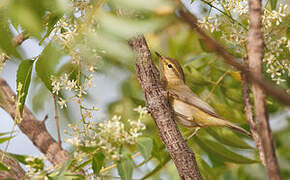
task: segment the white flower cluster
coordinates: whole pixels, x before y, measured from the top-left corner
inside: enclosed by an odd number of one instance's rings
[[[7,56],[5,53],[2,53],[0,56],[0,71],[1,73],[2,69],[5,65],[5,63],[8,57]]]
[[[213,18],[213,17],[208,16],[206,17],[205,17],[201,20],[198,21],[200,27],[204,29],[209,30],[211,32],[218,31],[219,29],[220,21],[219,23],[217,18]]]
[[[74,125],[70,125],[72,132],[70,133],[65,132],[70,135],[71,139],[66,139],[66,143],[67,142],[76,147],[77,151],[75,153],[75,157],[81,161],[87,158],[90,154],[82,152],[82,149],[77,147],[92,147],[96,149],[92,153],[100,151],[104,153],[106,159],[111,160],[118,160],[122,157],[119,151],[121,146],[128,144],[135,144],[138,137],[142,135],[142,131],[145,130],[145,125],[141,122],[143,117],[146,113],[143,108],[143,111],[141,112],[137,121],[128,120],[126,125],[121,120],[121,116],[113,116],[112,119],[105,121],[101,123],[92,122],[88,122],[82,126],[78,124]]]
[[[286,39],[285,33],[281,33],[281,28],[279,25],[283,22],[283,18],[285,18],[289,12],[288,10],[288,6],[286,5],[279,4],[277,10],[271,10],[264,7],[263,22],[263,28],[265,43],[265,49],[264,62],[266,65],[266,72],[270,74],[272,80],[279,84],[285,81],[285,75],[290,76],[290,65],[289,60],[287,56],[290,52],[290,39]],[[215,14],[215,17],[208,16],[199,21],[200,27],[211,32],[222,31],[221,37],[225,42],[228,46],[230,48],[234,47],[234,51],[240,54],[245,57],[246,55],[247,38],[248,36],[247,27],[241,24],[242,19],[247,18],[248,14],[248,0],[216,0],[212,1],[206,1],[216,8],[222,9],[224,13],[219,13]],[[225,22],[225,18],[229,20]],[[202,0],[203,3],[206,0]]]
[[[286,5],[283,6],[280,4],[278,11],[274,10],[269,10],[266,8],[264,9],[263,22],[263,23],[265,30],[269,29],[274,24],[278,26],[282,21],[282,17],[283,19],[286,15],[287,10],[288,6]]]

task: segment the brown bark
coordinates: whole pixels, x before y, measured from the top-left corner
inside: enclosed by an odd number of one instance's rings
[[[28,137],[33,143],[48,159],[52,164],[57,165],[64,163],[69,157],[69,153],[60,147],[58,144],[48,132],[43,122],[37,120],[28,108],[24,106],[23,116],[23,120],[18,124],[17,124],[21,131],[28,136]],[[15,119],[16,113],[16,106],[14,101],[16,98],[15,94],[6,82],[6,81],[0,78],[0,107],[4,109],[8,113],[10,114],[13,119]]]
[[[269,122],[266,104],[264,90],[260,85],[253,81],[252,89],[254,97],[254,102],[257,120],[258,122],[258,131],[261,138],[266,162],[266,168],[269,179],[274,180],[280,180],[281,178],[278,164],[276,156],[274,147],[273,138],[269,124]],[[249,69],[259,76],[263,77],[262,64],[263,57],[264,51],[264,44],[262,28],[262,7],[261,0],[249,0],[249,15],[250,27],[248,35],[248,42],[247,49],[249,61]]]
[[[9,168],[9,172],[7,171],[0,171],[0,179],[24,179],[25,175],[25,172],[19,164],[15,159],[6,154],[5,153],[3,161],[1,162]],[[0,149],[0,157],[2,157],[3,153]]]
[[[256,123],[254,119],[254,113],[253,115],[252,105],[250,101],[249,92],[250,92],[248,84],[248,80],[245,74],[242,74],[242,91],[244,102],[244,109],[246,116],[246,118],[250,126],[251,133],[254,141],[255,141],[256,145],[259,155],[261,161],[264,166],[266,166],[265,161],[265,157],[262,145],[261,137],[259,136]],[[248,58],[245,58],[244,60],[244,64],[247,68],[248,66]]]
[[[24,32],[22,32],[16,36],[12,39],[12,43],[16,46],[21,45],[23,42],[24,41],[27,39],[28,39],[28,35]]]
[[[182,9],[178,12],[180,12],[180,16],[195,30],[207,47],[208,48],[222,57],[226,63],[230,65],[243,72],[247,77],[249,81],[254,82],[264,90],[268,95],[273,97],[282,103],[286,105],[290,106],[290,96],[286,91],[279,88],[271,83],[266,81],[263,76],[263,75],[254,71],[250,71],[248,68],[243,65],[239,63],[218,43],[209,36],[202,30],[198,26],[196,17],[186,10]]]
[[[181,179],[192,179],[201,180],[202,178],[197,165],[194,154],[185,141],[182,137],[173,118],[173,114],[168,103],[167,92],[161,87],[159,73],[157,69],[153,64],[151,54],[146,42],[145,38],[143,36],[139,36],[129,42],[135,52],[136,56],[136,70],[137,76],[145,95],[147,109],[151,114],[159,130],[159,134],[169,153],[171,157],[174,162],[179,174]]]

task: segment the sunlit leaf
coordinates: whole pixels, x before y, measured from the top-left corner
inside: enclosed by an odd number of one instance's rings
[[[132,178],[133,173],[134,163],[129,154],[125,154],[127,155],[124,155],[122,159],[119,161],[117,161],[117,166],[118,172],[122,180],[131,180]]]
[[[117,36],[119,36],[123,38],[128,39],[135,36],[140,34],[144,34],[156,30],[164,25],[164,19],[157,18],[146,20],[134,20],[127,18],[122,17],[114,16],[108,13],[101,13],[99,18],[100,20],[100,25],[105,29],[103,30],[111,33]],[[111,27],[118,27],[118,31],[117,31],[113,28]]]
[[[197,137],[195,137],[194,140],[203,150],[212,155],[216,158],[221,159],[219,160],[226,161],[241,164],[246,164],[255,163],[259,162],[257,160],[253,160],[238,154],[234,152],[227,149],[227,148],[220,144],[214,141],[204,138],[201,139]]]
[[[101,32],[97,33],[91,34],[88,34],[88,37],[89,45],[96,48],[96,51],[103,55],[104,57],[108,56],[107,57],[115,58],[122,62],[127,63],[129,63],[133,58],[133,53],[127,42],[127,41],[119,39],[108,34],[105,34]]]
[[[8,141],[16,136],[9,136],[11,137],[6,137],[0,138],[0,144],[4,143],[4,142]]]
[[[172,12],[173,10],[172,4],[168,1],[162,0],[145,0],[147,1],[141,0],[123,0],[121,1],[113,0],[111,1],[121,7],[130,8],[136,9],[143,10],[155,11],[161,8],[171,9]]]
[[[16,79],[17,87],[17,96],[19,104],[19,111],[21,116],[22,116],[23,110],[25,103],[26,98],[28,93],[29,85],[30,87],[32,69],[33,67],[33,60],[25,60],[23,61],[22,61],[18,68],[17,73],[17,81]]]
[[[153,140],[151,138],[147,137],[141,137],[137,139],[137,146],[138,152],[139,150],[146,161],[149,157],[150,158],[152,152],[153,146]]]
[[[232,77],[239,82],[241,82],[241,73],[238,71],[231,71],[229,72]]]

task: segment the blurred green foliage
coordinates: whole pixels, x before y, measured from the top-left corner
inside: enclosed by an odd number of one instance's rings
[[[15,58],[22,59],[20,54],[11,42],[12,36],[11,30],[13,26],[16,30],[23,29],[32,38],[38,39],[45,47],[41,54],[35,59],[32,88],[33,112],[46,111],[45,105],[48,94],[52,92],[51,81],[51,75],[60,76],[64,73],[69,73],[69,80],[75,80],[81,85],[86,77],[85,67],[92,64],[98,67],[95,71],[108,75],[107,70],[112,67],[119,68],[126,71],[129,75],[122,83],[120,89],[121,97],[108,105],[108,116],[121,115],[124,122],[129,119],[138,119],[138,114],[132,110],[140,105],[145,106],[144,97],[142,90],[137,80],[134,68],[134,55],[128,44],[128,40],[140,33],[145,34],[147,42],[152,52],[157,51],[164,55],[174,58],[182,65],[185,73],[186,82],[194,92],[213,106],[217,113],[226,119],[239,124],[249,130],[245,117],[241,88],[240,74],[222,61],[220,57],[215,54],[208,52],[204,44],[190,28],[176,17],[175,11],[176,5],[170,1],[158,0],[88,1],[75,0],[71,1],[61,0],[46,1],[28,0],[19,1],[13,0],[0,2],[0,47],[2,51]],[[265,172],[259,160],[253,141],[228,129],[209,128],[201,130],[196,137],[192,138],[189,142],[190,147],[194,150],[198,164],[204,179],[265,179]],[[158,131],[152,118],[148,115],[145,119],[146,130],[135,146],[127,145],[120,150],[123,155],[122,159],[116,162],[118,173],[122,179],[131,179],[134,169],[140,168],[145,178],[161,179],[167,175],[174,174],[171,179],[177,176],[177,172],[170,160],[168,155],[158,135]],[[288,138],[290,130],[289,119],[286,126],[274,131],[276,150],[283,178],[289,178],[290,156],[289,150],[290,146]],[[100,171],[109,162],[104,162],[104,154],[95,152],[96,148],[83,146],[82,152],[92,154],[92,158],[80,163],[73,159],[69,160],[67,168],[75,167],[74,172],[89,165],[97,177]],[[289,112],[284,106],[278,103],[274,99],[268,98],[267,102],[269,115],[273,114]],[[131,153],[139,151],[144,159],[143,164],[154,164],[154,169],[147,168],[142,165],[138,167],[132,159]],[[30,76],[32,65],[23,70],[23,63],[28,62],[22,60],[18,72],[22,74]],[[244,56],[240,52],[235,52],[235,42],[231,44],[225,44],[238,59]],[[50,173],[51,177],[56,178],[67,176],[73,176],[62,169],[61,173]],[[184,136],[188,136],[192,130],[180,127]],[[220,31],[210,34],[222,42]],[[286,77],[287,81],[280,86],[290,89],[290,79]],[[24,90],[25,97],[21,101],[21,108],[23,108],[28,89]],[[225,26],[221,26],[221,32],[231,31]],[[271,1],[271,6],[274,10],[278,1]],[[242,25],[247,26],[249,22],[241,20]],[[63,61],[63,57],[70,57],[68,62]],[[59,97],[68,96],[63,91]],[[0,163],[0,169],[5,170],[5,166]],[[18,79],[24,84],[31,82]],[[107,96],[101,93],[93,96]],[[157,57],[153,56],[153,58],[157,65]],[[289,34],[289,25],[286,34]],[[85,97],[90,99],[90,94]],[[201,15],[206,16],[207,12]],[[42,165],[39,169],[43,169]]]

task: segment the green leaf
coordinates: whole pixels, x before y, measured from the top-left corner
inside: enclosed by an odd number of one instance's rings
[[[4,142],[8,141],[16,136],[9,136],[11,137],[6,137],[0,138],[0,144],[4,143]]]
[[[152,156],[156,158],[161,162],[162,161],[162,157],[160,148],[158,144],[154,138],[153,142],[152,155]]]
[[[278,0],[271,0],[271,9],[274,10],[276,9],[277,4]]]
[[[50,43],[51,44],[48,44],[42,52],[37,61],[35,67],[37,75],[38,75],[49,91],[50,90],[52,93],[51,76],[55,75],[57,70],[57,66],[59,63],[61,56],[62,58],[62,53],[58,50]]]
[[[18,68],[17,73],[17,81],[16,79],[17,85],[17,94],[18,102],[20,103],[19,107],[19,111],[21,116],[22,117],[24,105],[25,105],[25,101],[28,93],[29,85],[30,87],[32,69],[33,67],[33,60],[25,60],[23,61],[22,61]]]
[[[28,156],[24,155],[15,154],[11,153],[8,153],[10,156],[14,158],[18,161],[23,164],[27,164],[26,159]]]
[[[104,164],[105,157],[103,153],[101,152],[99,152],[95,154],[92,161],[92,168],[95,175],[98,175],[100,171]]]
[[[9,171],[9,168],[5,165],[0,162],[0,171]]]
[[[138,152],[139,150],[146,161],[149,157],[150,158],[152,152],[153,146],[153,140],[151,138],[147,137],[140,137],[142,138],[138,138],[137,141],[137,146]]]
[[[252,147],[250,146],[245,142],[237,135],[229,129],[223,128],[207,128],[206,131],[213,137],[220,142],[226,145],[238,148],[247,149],[252,149]]]
[[[122,38],[128,39],[132,37],[136,36],[140,34],[145,34],[149,32],[152,32],[165,25],[165,19],[157,18],[145,20],[135,20],[128,18],[118,16],[114,16],[109,13],[100,13],[99,17],[100,21],[100,25],[104,28],[104,31],[108,32],[116,36],[118,36]],[[119,27],[117,32],[111,27]]]
[[[122,180],[131,180],[132,178],[133,173],[134,163],[129,154],[125,154],[121,160],[119,161],[117,161],[117,166],[118,172]]]
[[[3,8],[1,9],[0,10],[0,40],[1,38],[0,44],[0,48],[9,55],[12,55],[19,58],[20,56],[12,42],[13,37],[11,31],[9,30],[8,19],[4,14],[4,8]]]
[[[241,164],[247,164],[259,162],[257,160],[253,160],[238,154],[234,152],[227,149],[227,148],[220,144],[214,141],[204,138],[201,139],[196,136],[194,140],[202,149],[216,158],[221,160],[224,161],[236,163]]]

